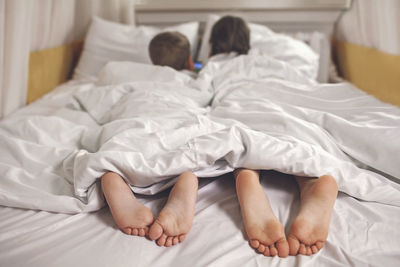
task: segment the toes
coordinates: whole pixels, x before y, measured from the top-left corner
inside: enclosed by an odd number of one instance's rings
[[[296,255],[299,253],[300,245],[300,244],[299,240],[291,236],[289,236],[287,242],[288,240],[289,250],[289,255],[295,256]]]
[[[323,245],[324,247],[324,242],[320,241],[317,241],[316,244],[316,248],[317,246],[318,250],[322,249]]]
[[[257,240],[251,240],[250,242],[250,246],[254,248],[257,252],[262,254],[265,256],[275,256],[279,254],[280,254],[280,252],[278,248],[273,244],[268,246],[261,243]],[[286,241],[286,245],[284,249],[286,251],[281,252],[283,256],[284,257],[286,257],[288,255],[288,251],[289,249]]]
[[[165,244],[166,247],[168,247],[172,246],[173,237],[167,237]]]
[[[123,231],[125,234],[130,235],[145,237],[148,232],[148,227],[144,228],[135,228],[127,227],[123,229],[120,230]]]
[[[165,234],[161,234],[163,235],[158,239],[156,243],[160,246],[170,247],[179,243],[179,237],[177,236],[166,236]]]
[[[316,244],[310,246],[299,242],[299,241],[293,238],[289,237],[288,239],[289,247],[289,254],[292,255],[296,255],[298,254],[305,255],[309,256],[318,252],[323,246],[323,242],[316,242]]]
[[[323,241],[317,241],[316,243],[312,245],[308,245],[301,243],[298,239],[293,236],[289,235],[288,239],[287,239],[289,247],[289,255],[295,255],[300,254],[309,256],[318,252],[323,247],[324,243]],[[278,252],[281,257],[280,252],[278,248]]]
[[[251,240],[250,241],[250,246],[255,249],[259,249],[258,248],[260,245],[259,241],[255,239]]]
[[[130,235],[132,234],[132,229],[128,227],[127,228],[121,229],[125,234]]]
[[[279,255],[279,257],[287,257],[289,253],[289,245],[286,239],[280,241],[275,244],[269,245],[265,245],[261,243],[258,240],[254,239],[249,241],[250,245],[250,246],[258,252],[264,255],[265,256],[274,256]]]
[[[265,247],[264,256],[272,256],[270,254],[270,250],[268,246]]]
[[[133,228],[132,231],[132,235],[133,235],[137,236],[139,232],[140,231],[136,228]]]
[[[183,234],[178,237],[179,238],[179,242],[183,242],[186,236],[186,234]]]
[[[163,229],[161,225],[156,221],[151,225],[151,226],[149,230],[149,237],[151,240],[155,240],[160,239],[160,238],[163,234]]]
[[[318,252],[319,251],[316,245],[312,245],[314,246],[311,246],[312,253],[314,254]]]
[[[270,255],[272,256],[276,256],[278,253],[278,251],[274,245],[271,245],[270,248]]]
[[[166,242],[167,236],[164,234],[163,233],[159,239],[158,239],[156,243],[158,244],[156,245],[163,246],[164,246]]]
[[[257,249],[258,252],[263,254],[265,250],[265,246],[262,244],[261,243]]]
[[[142,237],[144,237],[146,233],[145,234],[145,229],[141,228],[138,230],[138,235]]]
[[[310,246],[306,245],[305,248],[306,246],[306,255],[309,256],[312,254],[312,250],[311,250]]]
[[[305,245],[301,243],[299,249],[299,251],[298,252],[303,255],[306,255],[306,249]]]

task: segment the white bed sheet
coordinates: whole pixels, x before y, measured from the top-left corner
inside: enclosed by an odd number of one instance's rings
[[[216,179],[201,179],[193,226],[184,242],[171,248],[159,247],[153,242],[141,237],[125,235],[118,229],[107,207],[95,212],[73,215],[0,207],[0,266],[9,267],[31,266],[52,267],[83,266],[109,266],[118,267],[133,266],[137,267],[154,266],[198,267],[209,266],[221,267],[226,266],[238,267],[245,266],[319,266],[334,267],[377,266],[394,267],[400,265],[400,233],[397,228],[400,223],[400,207],[371,202],[363,202],[340,192],[333,211],[329,235],[324,248],[318,253],[312,256],[290,256],[284,259],[276,257],[272,258],[255,253],[248,245],[236,195],[232,176],[228,174]],[[296,184],[290,176],[272,172],[263,172],[261,181],[265,191],[269,197],[276,216],[281,220],[287,232],[299,206],[299,197]],[[167,191],[155,196],[138,198],[156,214],[160,211],[167,198]]]

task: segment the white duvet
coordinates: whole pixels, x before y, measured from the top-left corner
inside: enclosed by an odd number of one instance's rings
[[[135,193],[154,194],[172,185],[176,176],[185,171],[193,171],[200,177],[216,176],[240,167],[256,169],[271,169],[290,174],[313,176],[331,174],[337,179],[340,190],[357,198],[400,206],[399,168],[400,146],[397,138],[400,134],[400,110],[363,93],[349,84],[318,84],[302,75],[288,64],[266,56],[250,55],[211,61],[195,81],[186,75],[167,68],[131,63],[110,63],[102,70],[97,84],[72,82],[61,87],[49,96],[3,120],[0,125],[0,205],[68,213],[86,212],[100,209],[104,203],[98,180],[106,171],[118,172],[130,185]]]

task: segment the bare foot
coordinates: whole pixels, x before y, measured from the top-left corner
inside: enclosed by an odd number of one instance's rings
[[[179,176],[177,182],[172,189],[166,204],[159,214],[158,218],[155,221],[150,228],[149,233],[149,238],[153,240],[157,240],[156,243],[160,246],[164,246],[169,247],[178,244],[184,240],[192,225],[197,197],[198,183],[197,177],[192,172],[185,172]]]
[[[259,180],[259,173],[255,171],[245,169],[235,170],[236,182],[236,188],[246,231],[250,241],[250,246],[260,253],[264,254],[266,256],[274,256],[287,257],[289,252],[289,247],[285,235],[284,229],[282,225],[274,215],[268,199],[261,186]]]
[[[152,212],[136,199],[130,188],[124,180],[117,174],[112,172],[108,172],[102,176],[101,183],[103,192],[111,211],[114,221],[125,234],[132,235],[145,236],[148,232],[149,226],[154,220]]]
[[[290,255],[296,255],[299,253],[303,255],[309,255],[317,253],[324,245],[328,235],[331,215],[338,192],[337,184],[334,178],[328,175],[324,175],[317,179],[301,177],[295,177],[298,183],[300,188],[301,204],[299,212],[292,224],[288,240],[290,249],[289,250]]]

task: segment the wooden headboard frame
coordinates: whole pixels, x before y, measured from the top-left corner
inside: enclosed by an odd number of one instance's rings
[[[287,33],[302,32],[308,33],[316,31],[322,33],[324,37],[323,44],[320,54],[320,68],[318,76],[318,80],[322,82],[327,82],[329,74],[329,67],[331,55],[331,39],[333,32],[335,23],[343,11],[350,7],[351,0],[326,0],[322,1],[316,0],[248,0],[244,1],[236,0],[204,0],[200,1],[190,0],[170,0],[166,1],[162,0],[141,0],[135,7],[135,16],[137,25],[145,25],[164,26],[191,21],[202,21],[200,33],[201,35],[208,14],[220,14],[218,15],[231,14],[238,15],[250,22],[266,25],[274,31]]]

